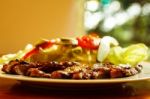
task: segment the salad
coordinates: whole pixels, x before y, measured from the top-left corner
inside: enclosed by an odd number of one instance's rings
[[[137,73],[141,72],[142,68],[142,67],[139,63],[142,61],[146,60],[148,56],[148,48],[144,43],[134,44],[124,48],[120,46],[118,41],[114,38],[110,36],[105,36],[101,38],[99,36],[95,35],[85,35],[80,37],[74,38],[58,38],[49,40],[45,39],[40,41],[40,42],[35,45],[29,44],[25,47],[25,49],[18,52],[14,54],[10,54],[4,55],[0,58],[0,64],[3,64],[2,72],[3,71],[6,73],[13,74],[17,74],[26,76],[37,77],[51,78],[58,79],[58,78],[63,79],[92,79],[109,78],[113,78],[126,77],[137,74]]]

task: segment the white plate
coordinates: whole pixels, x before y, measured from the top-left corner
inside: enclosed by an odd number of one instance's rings
[[[14,79],[19,81],[33,84],[48,85],[62,86],[71,85],[71,86],[74,85],[82,85],[80,86],[85,85],[83,86],[92,85],[108,84],[113,84],[117,83],[117,84],[119,83],[132,82],[146,80],[150,79],[150,63],[142,63],[143,67],[143,68],[142,72],[136,75],[129,77],[120,78],[108,79],[98,79],[84,80],[80,80],[64,79],[57,79],[41,78],[36,78],[30,77],[19,75],[6,74],[0,70],[0,76],[1,78]]]

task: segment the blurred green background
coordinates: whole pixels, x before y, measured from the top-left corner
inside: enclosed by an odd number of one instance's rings
[[[84,21],[84,25],[87,33],[96,33],[101,36],[103,36],[107,35],[115,37],[120,43],[120,45],[124,47],[135,43],[144,43],[150,48],[150,0],[86,0],[85,3]],[[150,49],[149,51],[149,56],[148,61],[150,61]]]

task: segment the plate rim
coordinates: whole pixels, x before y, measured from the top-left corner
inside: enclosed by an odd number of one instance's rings
[[[67,79],[59,79],[43,78],[39,78],[31,77],[20,75],[16,75],[8,74],[4,73],[1,69],[2,68],[0,65],[0,78],[12,79],[15,80],[22,81],[33,82],[48,83],[59,83],[74,84],[100,84],[104,83],[102,84],[107,83],[105,84],[112,83],[119,83],[132,82],[136,81],[149,80],[150,78],[150,71],[148,73],[146,70],[148,67],[149,69],[150,70],[150,67],[147,66],[143,66],[143,68],[142,72],[139,73],[135,75],[129,77],[117,78],[100,79],[89,79],[83,80]],[[141,77],[140,76],[144,74],[149,74],[149,76]]]

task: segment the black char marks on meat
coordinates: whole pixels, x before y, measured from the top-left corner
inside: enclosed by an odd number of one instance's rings
[[[47,78],[60,79],[94,79],[111,78],[118,78],[131,76],[141,72],[142,68],[142,65],[138,65],[134,67],[124,66],[116,66],[110,63],[106,63],[100,64],[102,63],[97,63],[92,66],[84,65],[86,64],[81,64],[77,62],[71,62],[67,61],[61,62],[49,61],[51,62],[33,63],[29,63],[22,60],[12,60],[14,61],[10,61],[8,64],[4,64],[2,70],[3,71],[6,73],[11,74],[26,75],[24,76],[37,77]]]
[[[141,72],[142,68],[142,65],[138,65],[134,67],[127,67],[129,66],[125,67],[115,66],[115,65],[108,63],[104,63],[106,64],[102,64],[102,67],[101,64],[96,64],[101,66],[97,66],[96,69],[93,65],[93,67],[79,66],[76,68],[80,68],[80,67],[82,68],[77,70],[79,71],[72,69],[72,71],[69,70],[68,72],[68,68],[72,68],[73,67],[69,67],[63,70],[61,70],[55,71],[51,73],[51,78],[56,79],[61,79],[59,78],[63,79],[67,78],[72,79],[95,79],[110,78],[118,78],[131,76],[136,74],[140,72]]]
[[[40,63],[40,67],[39,65],[38,69],[43,71],[47,73],[50,73],[57,70],[62,70],[68,67],[70,67],[74,65],[79,65],[79,63],[75,62],[67,62],[69,61],[59,62],[52,61],[50,62],[46,62]]]
[[[55,61],[50,62],[46,62],[38,63],[39,62],[35,63],[37,62],[33,63],[32,62],[30,63],[26,62],[22,60],[16,60],[18,59],[14,60],[13,60],[8,63],[9,64],[4,64],[2,70],[3,71],[6,73],[11,74],[15,74],[28,76],[37,77],[50,77],[50,73],[57,70],[62,70],[68,67],[75,65],[79,65],[79,63],[75,62],[66,62],[68,61],[60,62],[53,62]]]
[[[2,70],[3,71],[10,74],[17,74],[24,75],[24,72],[25,74],[27,70],[30,66],[31,67],[31,63],[30,65],[26,62],[21,60],[14,60],[10,61],[8,64],[4,64]]]
[[[49,78],[51,77],[51,74],[50,73],[46,73],[42,71],[37,68],[29,68],[26,74],[28,76],[32,77],[36,77]]]

